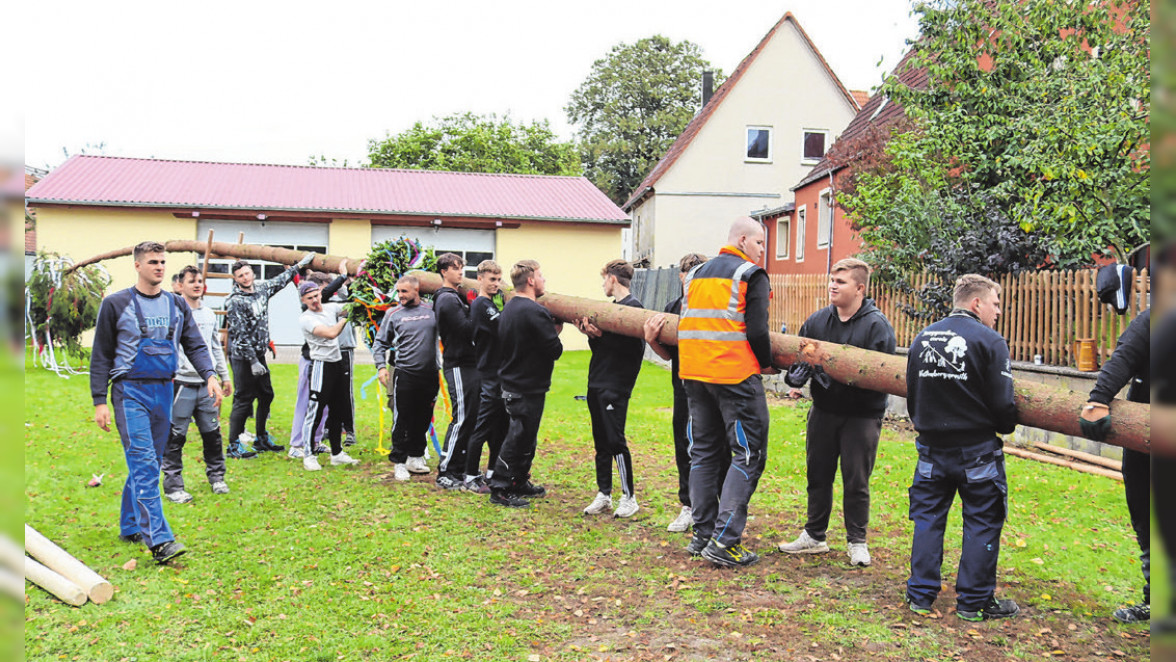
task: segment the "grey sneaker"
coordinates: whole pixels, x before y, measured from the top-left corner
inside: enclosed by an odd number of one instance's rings
[[[667,526],[667,530],[671,532],[684,532],[690,529],[693,524],[692,509],[690,506],[683,506],[675,519]]]
[[[807,532],[807,530],[803,530],[796,540],[790,543],[780,543],[777,548],[782,552],[793,554],[808,554],[825,553],[829,551],[829,547],[825,541],[818,541],[812,538]]]
[[[411,480],[411,474],[404,463],[399,463],[394,465],[394,471],[393,476],[395,481],[405,482]]]
[[[1113,617],[1118,621],[1122,623],[1131,623],[1146,622],[1150,621],[1150,603],[1141,603],[1135,605],[1119,608],[1113,612]]]
[[[1010,599],[999,600],[994,597],[992,597],[987,605],[978,611],[969,611],[957,609],[957,616],[963,620],[973,622],[1002,618],[1012,617],[1019,613],[1019,607],[1016,602]]]
[[[760,560],[758,555],[754,552],[746,549],[741,543],[729,546],[721,546],[712,539],[701,553],[702,558],[719,567],[745,567],[755,564]]]
[[[695,557],[701,556],[702,552],[707,546],[711,538],[695,533],[693,536],[691,541],[685,549],[690,556]]]
[[[866,567],[870,565],[871,559],[866,543],[848,543],[848,555],[852,566]]]
[[[345,451],[341,451],[338,455],[331,455],[330,459],[330,463],[332,466],[347,465],[354,465],[359,464],[359,461],[349,456]]]
[[[904,602],[912,612],[922,615],[929,615],[932,610],[932,604],[925,604],[914,601],[909,594],[904,593]]]
[[[181,504],[187,503],[193,501],[193,496],[189,493],[182,489],[166,493],[165,497],[174,503]]]
[[[594,499],[583,511],[585,515],[598,515],[603,514],[612,509],[612,499],[610,495],[606,495],[598,492]]]
[[[354,432],[347,432],[343,441],[343,445],[348,447],[356,445],[356,437]]]
[[[627,518],[632,516],[638,512],[639,506],[636,500],[635,496],[622,496],[618,506],[613,514],[615,518]]]
[[[214,494],[228,494],[230,491],[228,486],[226,482],[222,481],[216,481],[211,484],[211,489]]]

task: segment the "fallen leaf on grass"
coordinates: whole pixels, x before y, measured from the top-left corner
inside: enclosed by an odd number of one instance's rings
[[[137,559],[131,559],[121,566],[125,571],[134,571],[137,567]]]

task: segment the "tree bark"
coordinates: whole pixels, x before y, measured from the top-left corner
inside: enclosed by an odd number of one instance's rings
[[[830,377],[842,383],[861,388],[906,397],[906,358],[794,336],[772,333],[773,365],[783,370],[798,360],[821,366]],[[1019,423],[1074,436],[1082,436],[1078,415],[1088,398],[1084,394],[1017,379],[1015,387]],[[548,293],[537,300],[558,319],[568,323],[585,316],[602,330],[635,337],[644,337],[643,326],[646,319],[660,313],[586,298]],[[1150,406],[1117,399],[1111,403],[1112,432],[1104,442],[1150,454]],[[290,264],[297,262],[306,253],[288,249],[213,241],[212,252],[221,256]],[[165,242],[166,251],[204,253],[208,242],[183,240]],[[439,274],[411,271],[419,280],[423,294],[435,292],[442,284]],[[658,339],[662,344],[677,345],[677,316],[671,314]],[[336,272],[343,257],[317,255],[310,266],[321,271]],[[77,264],[76,268],[104,259],[130,255],[130,247],[101,255]],[[463,279],[465,289],[477,289],[476,280]],[[359,267],[359,260],[348,264],[348,273],[355,274]]]

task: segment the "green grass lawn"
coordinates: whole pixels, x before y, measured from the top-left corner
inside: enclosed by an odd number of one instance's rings
[[[683,550],[689,536],[664,531],[678,509],[670,425],[672,396],[666,371],[646,363],[631,404],[628,424],[641,511],[629,522],[580,515],[595,493],[591,434],[583,394],[589,354],[575,351],[560,360],[546,409],[533,476],[551,495],[524,512],[494,507],[483,497],[436,490],[430,477],[399,485],[390,480],[391,466],[374,452],[379,410],[373,398],[358,401],[359,466],[308,473],[282,453],[229,463],[230,496],[212,496],[203,477],[195,431],[190,433],[185,476],[196,501],[180,506],[164,502],[168,520],[191,552],[172,567],[155,567],[144,549],[117,541],[119,496],[126,471],[118,436],[94,427],[86,377],[66,379],[36,369],[25,375],[25,520],[108,578],[117,587],[113,602],[74,609],[29,586],[23,639],[28,660],[260,660],[463,659],[493,660],[752,659],[1081,659],[1118,653],[1131,660],[1149,657],[1147,630],[1114,624],[1109,611],[1139,598],[1140,570],[1119,482],[1013,458],[1008,459],[1010,516],[1003,535],[999,594],[1019,600],[1022,618],[972,625],[954,617],[954,571],[959,543],[958,505],[949,526],[943,591],[933,619],[913,616],[899,602],[911,545],[906,492],[915,461],[911,432],[889,425],[884,431],[874,478],[870,542],[874,565],[852,570],[847,562],[839,504],[834,510],[828,555],[799,559],[773,552],[775,543],[796,536],[805,521],[804,404],[773,401],[769,464],[752,503],[746,543],[765,555],[761,564],[743,571],[720,570],[689,559]],[[289,433],[296,367],[273,366],[277,394],[270,428],[279,438]],[[84,487],[91,474],[107,474],[101,488]],[[374,373],[370,366],[357,367],[357,385]]]

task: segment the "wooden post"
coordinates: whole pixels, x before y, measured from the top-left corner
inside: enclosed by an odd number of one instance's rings
[[[28,553],[46,566],[80,587],[91,600],[98,604],[106,603],[113,595],[113,586],[105,579],[31,527],[25,524],[25,548]]]
[[[77,607],[84,605],[87,601],[87,594],[83,589],[65,577],[33,559],[25,557],[24,575],[26,579],[37,585],[67,604]]]

